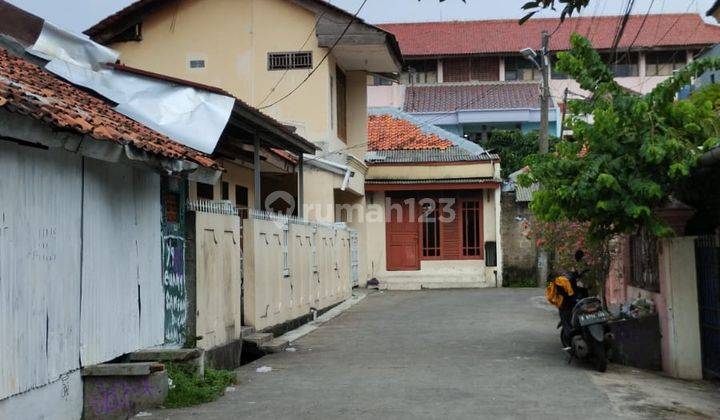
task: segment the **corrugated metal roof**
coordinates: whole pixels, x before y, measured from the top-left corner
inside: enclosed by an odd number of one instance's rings
[[[219,169],[220,164],[207,155],[178,143],[114,110],[109,103],[79,88],[64,81],[24,59],[11,54],[6,50],[0,47],[0,107],[9,111],[23,114],[52,125],[57,128],[87,135],[98,141],[108,141],[124,145],[129,144],[140,150],[166,158],[186,160],[204,167]]]

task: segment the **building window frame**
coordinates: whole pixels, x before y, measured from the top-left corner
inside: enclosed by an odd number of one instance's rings
[[[647,52],[645,55],[646,76],[671,76],[675,71],[680,69],[687,64],[687,50],[671,50],[669,51],[657,51]]]
[[[347,79],[345,73],[338,67],[336,67],[336,73],[335,77],[336,83],[336,105],[337,127],[337,137],[346,143],[347,143]]]
[[[313,55],[312,51],[294,51],[290,52],[267,52],[267,67],[269,71],[312,69],[313,67]]]

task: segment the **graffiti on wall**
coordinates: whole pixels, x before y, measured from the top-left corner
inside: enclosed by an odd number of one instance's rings
[[[187,293],[185,280],[184,259],[184,251],[185,241],[183,237],[172,235],[163,235],[163,278],[165,301],[165,339],[166,343],[184,344],[186,331],[187,311]]]

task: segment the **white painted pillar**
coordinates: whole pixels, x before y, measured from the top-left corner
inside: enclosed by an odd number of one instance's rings
[[[444,73],[443,60],[438,60],[437,63],[437,73],[438,83],[443,83],[444,81]]]
[[[642,78],[646,77],[646,56],[644,52],[640,52],[638,55],[639,59],[639,64],[638,62],[639,70],[639,77]]]
[[[695,254],[695,237],[677,237],[659,241],[659,262],[661,294],[666,303],[666,313],[660,313],[663,342],[663,370],[671,376],[684,379],[702,379],[702,368],[701,345]]]
[[[499,81],[505,81],[505,62],[504,57],[500,57],[498,58],[499,62]]]

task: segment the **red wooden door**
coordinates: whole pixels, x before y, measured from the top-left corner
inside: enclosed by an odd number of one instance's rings
[[[420,270],[419,239],[418,217],[417,210],[409,204],[405,202],[405,198],[395,197],[391,199],[392,208],[386,209],[386,239],[387,271],[413,270]]]

